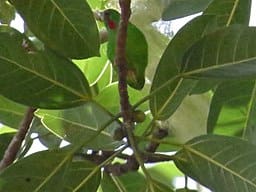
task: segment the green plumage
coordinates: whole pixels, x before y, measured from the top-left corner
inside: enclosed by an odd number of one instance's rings
[[[133,24],[129,23],[128,28],[127,34],[126,53],[126,57],[128,68],[127,83],[132,87],[139,90],[142,89],[145,83],[145,70],[148,63],[148,49],[146,40],[142,32]],[[120,19],[120,15],[117,11],[110,9],[104,11],[103,16],[105,25],[108,31],[108,43],[107,56],[114,66],[115,70],[116,68],[114,63],[116,46],[118,25]]]

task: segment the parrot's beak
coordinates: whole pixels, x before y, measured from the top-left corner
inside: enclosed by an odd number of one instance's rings
[[[103,23],[104,19],[104,11],[95,11],[94,14],[95,19],[99,21],[102,21]]]

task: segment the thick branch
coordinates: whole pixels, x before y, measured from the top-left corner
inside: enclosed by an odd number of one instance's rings
[[[4,154],[3,158],[0,163],[0,171],[1,171],[5,168],[13,163],[16,158],[16,157],[24,139],[29,129],[29,128],[34,116],[34,111],[37,109],[32,108],[28,108],[23,119],[24,120],[22,120],[17,133],[16,134],[12,139],[9,145]]]

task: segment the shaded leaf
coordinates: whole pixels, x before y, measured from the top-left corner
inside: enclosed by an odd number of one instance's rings
[[[183,171],[187,175],[216,192],[231,191],[256,191],[256,184],[255,180],[256,174],[255,168],[256,154],[255,146],[243,140],[237,138],[222,136],[206,135],[193,139],[183,146],[183,149],[178,152],[175,156],[175,163],[179,169]]]
[[[184,57],[183,66],[181,75],[186,78],[210,78],[219,79],[238,78],[243,79],[255,78],[256,75],[255,58],[256,55],[254,50],[256,46],[255,36],[256,34],[256,28],[243,26],[239,25],[233,25],[235,26],[226,27],[208,35],[207,35],[196,43],[189,49]]]
[[[23,0],[10,0],[14,5],[17,10],[24,19],[31,31],[49,47],[54,50],[63,55],[67,57],[74,58],[86,58],[100,54],[99,53],[99,37],[97,28],[95,20],[92,11],[86,1],[82,0],[73,0],[72,3],[64,0],[51,0],[45,1]]]
[[[29,41],[20,33],[12,28],[1,26],[0,31],[0,94],[17,102],[34,107],[47,108],[65,108],[80,105],[90,99],[90,89],[87,81],[81,72],[73,63],[66,59],[55,54],[54,52],[47,50],[40,52],[27,52],[24,48],[24,41]]]
[[[168,6],[164,11],[162,15],[162,19],[165,20],[171,20],[176,19],[190,15],[203,11],[204,11],[213,0],[172,0]]]
[[[9,100],[4,97],[0,95],[0,122],[3,124],[11,127],[17,129],[20,123],[24,116],[25,110],[26,112],[26,107],[24,106]]]
[[[117,121],[113,121],[107,128],[100,133],[97,132],[109,121],[114,117],[96,103],[89,102],[84,105],[79,107],[74,108],[65,110],[39,110],[36,114],[41,118],[44,125],[50,130],[60,137],[74,144],[80,144],[81,142],[85,143],[87,140],[88,142],[85,147],[92,149],[113,149],[121,144],[121,143],[113,140],[112,136],[116,128],[120,127],[120,125]]]
[[[67,166],[70,159],[70,152],[63,150],[56,150],[52,151],[45,151],[36,153],[22,159],[18,161],[14,164],[4,170],[0,175],[0,191],[24,192],[33,191],[33,192],[40,191],[62,191],[64,185],[64,181],[62,177],[66,170],[66,166]]]
[[[131,172],[118,177],[114,176],[111,176],[104,173],[103,178],[101,182],[102,191],[105,192],[122,192],[127,191],[132,192],[145,191],[147,183],[143,175],[139,173],[135,172]]]
[[[11,132],[9,133],[4,133],[0,134],[0,158],[1,160],[10,142],[15,134],[15,132]],[[0,130],[3,129],[1,126]]]
[[[211,30],[216,27],[216,16],[200,16],[190,22],[182,28],[172,40],[169,44],[164,53],[157,68],[152,85],[151,89],[150,108],[153,115],[155,119],[159,119],[164,120],[168,118],[173,114],[184,98],[191,90],[196,83],[196,80],[187,80],[182,78],[181,79],[179,75],[183,57],[187,49],[195,43],[199,39],[206,34]]]
[[[251,5],[251,0],[214,0],[208,7],[204,12],[204,14],[209,15],[218,15],[217,21],[219,26],[229,26],[233,24],[242,24],[248,26],[250,17]]]
[[[64,176],[65,182],[65,192],[96,192],[100,183],[101,178],[101,174],[100,170],[95,173],[92,177],[85,181],[89,175],[96,167],[97,166],[88,161],[75,161],[71,163],[70,164]]]

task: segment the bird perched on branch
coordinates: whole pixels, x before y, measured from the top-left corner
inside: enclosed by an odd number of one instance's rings
[[[126,79],[128,84],[135,89],[139,90],[142,89],[145,83],[145,70],[147,66],[148,62],[148,48],[146,40],[143,34],[136,26],[129,22],[128,26],[126,46],[126,53],[127,69],[128,69],[127,73],[127,77]],[[116,10],[108,9],[102,12],[102,18],[108,32],[108,43],[107,56],[114,66],[115,70],[116,68],[115,61],[116,47],[118,27],[120,19],[120,14]]]

